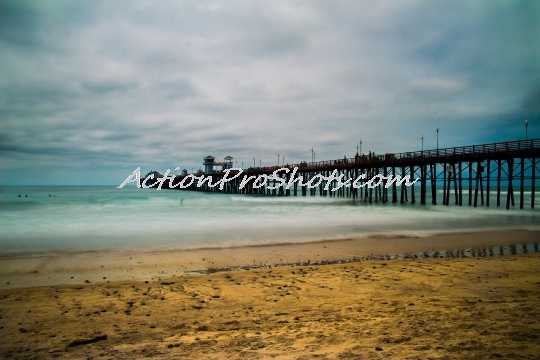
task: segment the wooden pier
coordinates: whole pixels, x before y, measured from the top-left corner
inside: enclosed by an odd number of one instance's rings
[[[197,186],[197,181],[183,190],[243,194],[261,194],[279,196],[323,196],[340,197],[372,203],[410,203],[451,205],[488,206],[505,204],[507,210],[517,202],[522,210],[525,206],[525,195],[530,194],[528,201],[530,207],[534,208],[536,182],[539,177],[540,139],[532,139],[430,150],[367,156],[358,154],[353,158],[345,158],[336,160],[267,167],[252,167],[244,169],[242,175],[224,184],[222,188],[209,186],[207,181],[201,186]],[[380,173],[383,178],[376,187],[365,186],[358,188],[342,186],[337,191],[330,191],[337,186],[337,181],[320,181],[321,175],[328,178],[335,170],[342,183],[350,179],[351,183],[363,175],[364,179],[358,180],[356,184],[361,186]],[[404,177],[409,175],[411,180],[419,179],[413,186],[397,186],[395,182],[386,187],[389,175]],[[276,179],[269,180],[262,186],[255,180],[260,176],[268,176],[280,169],[289,169],[288,173],[284,170],[279,172],[278,176],[286,182],[279,187],[280,181]],[[212,176],[213,184],[221,180],[226,172],[220,171],[209,174],[201,173],[196,175]],[[296,180],[287,190],[294,168],[298,168],[293,179],[303,177],[303,187]],[[178,184],[185,176],[174,178],[173,185]],[[311,181],[311,185],[319,183],[317,187],[309,188],[305,184]],[[169,181],[165,181],[162,187],[168,188]],[[245,181],[242,187],[242,180],[251,177],[249,181]],[[229,178],[239,171],[229,173]],[[519,197],[516,201],[515,192]]]

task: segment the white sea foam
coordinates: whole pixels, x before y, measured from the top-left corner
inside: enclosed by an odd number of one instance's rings
[[[125,186],[122,190],[115,187],[1,187],[0,201],[2,237],[0,250],[4,252],[67,249],[79,250],[116,247],[167,246],[190,248],[283,242],[293,242],[367,235],[375,233],[424,234],[432,232],[455,231],[494,228],[540,228],[540,204],[537,199],[535,211],[530,209],[529,195],[525,197],[527,209],[520,210],[516,195],[516,207],[510,210],[504,209],[506,197],[501,195],[502,208],[454,206],[452,193],[450,206],[437,205],[403,204],[353,202],[349,199],[321,197],[277,197],[238,195],[171,190],[140,189]],[[468,203],[468,196],[463,196],[464,205]],[[491,206],[495,205],[495,198],[491,196]]]

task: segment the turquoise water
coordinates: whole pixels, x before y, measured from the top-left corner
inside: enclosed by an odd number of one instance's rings
[[[517,203],[514,209],[456,206],[395,204],[371,204],[343,199],[320,197],[275,197],[221,194],[171,190],[141,189],[127,186],[119,190],[114,186],[2,186],[0,190],[1,236],[0,249],[2,253],[50,250],[79,250],[136,247],[195,248],[268,243],[296,242],[334,238],[340,238],[377,233],[420,234],[436,232],[501,228],[540,229],[540,203],[531,211],[527,196],[527,209],[520,210]]]

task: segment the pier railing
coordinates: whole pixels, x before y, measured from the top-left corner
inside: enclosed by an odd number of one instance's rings
[[[457,160],[467,156],[487,156],[501,154],[515,155],[517,153],[527,151],[540,151],[540,139],[521,140],[466,146],[408,152],[364,155],[359,155],[352,158],[347,158],[315,162],[303,162],[295,164],[288,164],[279,166],[251,167],[246,171],[263,172],[272,172],[281,168],[287,168],[292,169],[296,167],[302,170],[318,170],[334,166],[339,167],[351,167],[358,165],[384,162],[391,163],[405,162],[417,160],[420,161],[425,161],[455,158]]]

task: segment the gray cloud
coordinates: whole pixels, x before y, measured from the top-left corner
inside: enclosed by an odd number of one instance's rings
[[[108,80],[94,81],[85,81],[82,83],[82,87],[87,90],[94,93],[101,94],[105,94],[116,91],[127,91],[131,89],[136,89],[138,85],[135,81],[124,81],[120,80],[106,79]]]
[[[530,113],[536,114],[540,113],[540,85],[535,86],[537,87],[531,89],[527,92],[523,101],[523,106],[525,110],[526,111]]]
[[[2,184],[17,183],[16,173],[28,169],[39,169],[41,175],[35,183],[119,183],[136,167],[157,169],[201,167],[202,157],[211,154],[219,158],[229,155],[250,165],[254,156],[265,164],[276,164],[278,151],[291,163],[310,159],[313,146],[320,160],[352,156],[361,138],[363,151],[388,152],[418,150],[422,133],[426,149],[435,146],[435,126],[440,126],[440,146],[454,146],[524,137],[523,119],[530,118],[529,135],[539,137],[540,31],[540,4],[528,1],[368,2],[267,2],[137,1],[77,1],[40,2],[23,0],[0,2],[2,57],[0,141]]]

